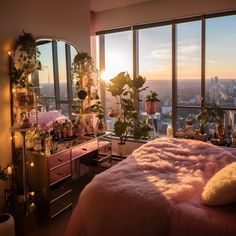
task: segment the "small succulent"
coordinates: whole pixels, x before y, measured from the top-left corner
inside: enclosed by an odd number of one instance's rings
[[[159,102],[161,101],[158,99],[158,95],[154,90],[150,90],[150,92],[146,97],[146,101]]]

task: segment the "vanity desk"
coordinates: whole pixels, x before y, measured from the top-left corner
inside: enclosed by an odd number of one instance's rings
[[[69,141],[61,142],[58,146],[57,151],[46,156],[44,153],[33,151],[27,151],[28,175],[27,183],[29,191],[29,202],[32,196],[34,200],[34,203],[39,211],[40,215],[43,217],[48,216],[49,220],[53,218],[61,212],[72,206],[72,177],[79,180],[80,176],[80,158],[86,158],[90,153],[93,158],[89,157],[89,160],[93,160],[93,164],[98,164],[108,159],[111,163],[111,142],[108,134],[97,137],[85,137],[82,139],[74,139]]]

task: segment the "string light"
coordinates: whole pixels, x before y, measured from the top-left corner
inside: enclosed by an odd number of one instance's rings
[[[29,74],[28,79],[29,82],[32,82],[31,74]]]
[[[34,167],[34,162],[31,162],[30,165],[32,167]]]
[[[31,196],[34,196],[35,194],[35,192],[31,191],[33,192],[29,192],[30,197]]]
[[[10,165],[9,168],[8,166],[6,171],[7,175],[11,175],[13,173],[13,169]]]

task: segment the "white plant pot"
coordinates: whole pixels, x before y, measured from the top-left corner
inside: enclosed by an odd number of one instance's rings
[[[13,217],[11,216],[13,215],[7,214],[4,214],[0,215],[0,235],[3,236],[15,236],[15,222]]]

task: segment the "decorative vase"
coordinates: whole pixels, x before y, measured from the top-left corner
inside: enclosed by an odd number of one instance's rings
[[[4,214],[0,215],[0,235],[5,236],[3,235],[10,236],[15,236],[15,222],[13,217],[11,216],[13,215],[7,214]]]
[[[97,120],[96,129],[96,133],[99,135],[105,134],[106,133],[106,129],[104,120],[103,119],[99,119]]]
[[[158,110],[158,102],[156,101],[145,101],[145,110],[147,113],[148,114],[155,114]]]

